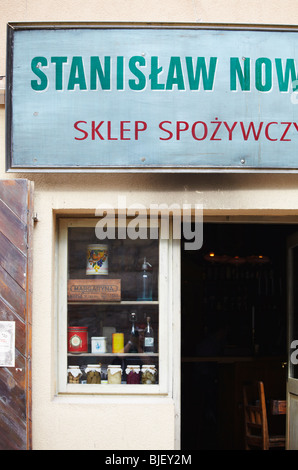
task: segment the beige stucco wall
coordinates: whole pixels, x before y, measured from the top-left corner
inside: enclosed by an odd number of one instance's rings
[[[0,106],[0,178],[27,177],[35,182],[35,208],[39,220],[34,231],[33,326],[33,449],[174,449],[174,403],[172,398],[154,399],[85,398],[82,402],[74,398],[55,399],[55,335],[54,248],[54,222],[53,211],[92,210],[101,202],[118,204],[118,195],[126,195],[128,205],[137,202],[147,205],[153,202],[180,203],[203,203],[205,213],[275,215],[298,214],[298,175],[190,175],[121,175],[95,174],[81,175],[5,174],[5,111],[4,106]],[[1,0],[0,31],[0,76],[5,74],[6,22],[59,21],[190,22],[276,24],[298,24],[298,9],[294,0],[250,0],[246,2],[231,0],[163,0],[75,0],[62,2],[57,0]]]

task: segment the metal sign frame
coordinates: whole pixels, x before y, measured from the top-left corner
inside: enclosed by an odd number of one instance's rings
[[[83,165],[76,163],[61,166],[54,163],[45,165],[31,164],[16,164],[14,160],[14,142],[15,138],[13,129],[14,109],[14,86],[13,67],[15,40],[15,35],[20,31],[27,31],[92,30],[96,29],[105,30],[113,30],[142,31],[146,30],[165,31],[171,30],[180,31],[201,31],[230,32],[275,32],[298,33],[297,26],[268,25],[222,24],[178,24],[148,23],[71,23],[8,23],[7,28],[7,56],[6,119],[6,172],[35,172],[50,173],[60,172],[75,173],[79,172],[137,173],[203,173],[207,172],[216,173],[298,173],[298,144],[297,148],[297,164],[292,163],[288,166],[279,166],[278,164],[259,166],[255,164],[247,164],[245,149],[239,145],[239,158],[236,163],[212,166],[207,164],[172,164],[159,165],[142,163],[138,164],[106,165]],[[238,70],[238,79],[240,80],[242,72]],[[231,128],[227,127],[227,131],[231,133]],[[273,141],[278,139],[269,138]],[[227,155],[230,150],[226,149]],[[298,123],[296,128],[298,134]]]

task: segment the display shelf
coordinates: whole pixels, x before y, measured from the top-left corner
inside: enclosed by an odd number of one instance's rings
[[[128,301],[111,302],[99,301],[68,301],[68,305],[74,306],[79,305],[102,305],[107,306],[105,305],[119,306],[138,305],[142,306],[143,305],[158,305],[160,301],[132,301],[128,300]]]
[[[68,356],[75,357],[91,356],[94,357],[118,357],[116,356],[125,357],[141,357],[139,358],[146,357],[158,357],[159,353],[104,353],[100,354],[96,353],[67,353]]]

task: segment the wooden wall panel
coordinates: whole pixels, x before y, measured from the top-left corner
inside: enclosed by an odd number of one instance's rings
[[[32,448],[31,417],[31,326],[32,270],[32,239],[33,221],[32,217],[33,201],[33,184],[25,179],[10,180],[0,180],[0,321],[14,321],[16,329],[15,348],[15,367],[0,367],[0,450],[27,450]]]

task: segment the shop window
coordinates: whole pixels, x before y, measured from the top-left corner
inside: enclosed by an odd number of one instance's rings
[[[98,238],[96,230],[99,219],[59,219],[58,267],[58,354],[57,358],[58,370],[58,392],[63,393],[159,393],[166,393],[168,380],[168,367],[166,361],[168,348],[167,331],[167,316],[168,240],[159,237],[159,227],[155,226],[155,236],[150,238],[150,228],[145,226],[139,236],[134,236],[116,227],[113,236],[103,240]]]

